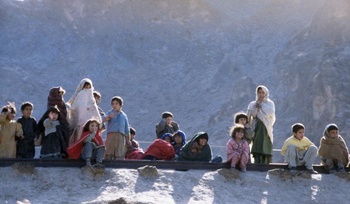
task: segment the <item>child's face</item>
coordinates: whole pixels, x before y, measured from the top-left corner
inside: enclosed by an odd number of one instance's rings
[[[173,120],[173,118],[172,117],[168,117],[165,119],[167,124],[170,125],[171,125],[171,124]]]
[[[337,138],[338,134],[338,130],[331,130],[330,132],[329,130],[329,135],[333,138]]]
[[[191,150],[191,152],[195,154],[199,152],[198,151],[197,148],[192,147]]]
[[[247,119],[245,118],[239,118],[238,123],[242,125],[245,125],[247,123]]]
[[[259,89],[258,92],[258,100],[262,101],[264,99],[265,95],[266,95],[262,89]]]
[[[175,135],[174,138],[174,142],[177,144],[182,144],[182,137],[179,135]]]
[[[22,113],[25,118],[29,118],[32,114],[33,108],[30,106],[26,106],[22,112]]]
[[[83,88],[84,89],[91,89],[91,84],[86,83]]]
[[[135,134],[130,134],[130,140],[133,140],[135,138]]]
[[[295,137],[299,140],[303,139],[304,135],[304,129],[301,129],[299,130],[295,133],[294,134]]]
[[[95,122],[91,122],[89,125],[89,131],[92,132],[97,132],[98,128],[99,125]]]
[[[53,121],[57,120],[58,118],[58,113],[54,112],[50,112],[49,115],[49,119]]]
[[[235,134],[235,139],[242,139],[244,135],[244,130],[243,129],[239,129]]]
[[[164,140],[170,143],[171,143],[171,138],[169,137],[165,137]]]
[[[97,105],[101,104],[100,103],[101,98],[97,96],[94,97],[94,98]]]
[[[121,108],[120,104],[116,101],[112,101],[111,105],[113,110],[118,111],[122,110],[121,109]]]
[[[8,114],[6,118],[8,120],[13,120],[15,118],[16,114],[11,111],[13,110],[9,110],[12,112],[8,113]]]
[[[198,144],[198,145],[203,147],[204,146],[206,145],[207,141],[207,139],[205,138],[200,138]]]

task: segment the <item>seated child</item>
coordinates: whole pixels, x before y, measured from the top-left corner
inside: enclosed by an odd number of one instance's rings
[[[208,134],[205,132],[198,132],[190,141],[186,142],[186,143],[180,151],[178,159],[180,161],[199,161],[204,162],[221,163],[223,158],[219,155],[215,157],[212,160],[212,153],[210,145],[208,143]],[[198,145],[198,153],[194,154],[195,149],[191,147],[193,146],[196,147],[196,142]]]
[[[148,160],[173,160],[175,156],[175,152],[173,146],[168,141],[160,139],[156,139],[145,151],[143,159]],[[164,139],[168,137],[164,134],[163,136],[165,136]],[[171,133],[170,136],[171,138]]]
[[[249,160],[250,155],[250,151],[248,142],[244,139],[244,126],[240,124],[236,124],[236,125],[232,127],[230,131],[231,139],[229,139],[226,146],[227,146],[227,161],[231,163],[231,168],[235,169],[238,165],[242,172],[246,172],[246,166]]]
[[[16,112],[15,105],[14,103],[8,103],[10,104],[3,107],[2,108],[0,118],[0,158],[16,158],[16,139],[22,139],[23,137],[23,132],[22,128],[20,124],[14,120]]]
[[[191,155],[195,156],[200,153],[200,148],[197,142],[193,142],[191,146]]]
[[[294,173],[296,169],[296,166],[300,166],[304,165],[311,174],[317,174],[318,172],[314,170],[312,165],[317,155],[317,148],[308,138],[304,136],[304,132],[305,128],[303,124],[299,123],[292,124],[292,129],[293,135],[285,140],[284,144],[281,150],[281,154],[285,157],[285,162],[287,162],[289,166],[291,172]]]
[[[140,148],[139,144],[135,139],[136,134],[136,130],[134,128],[130,127],[130,142],[131,143],[127,144],[127,151],[125,155],[125,159],[142,159],[144,153],[142,149],[143,148]]]
[[[95,163],[94,167],[101,167],[103,168],[102,162],[105,151],[105,147],[101,136],[100,124],[97,120],[93,119],[89,119],[86,123],[83,128],[83,132],[81,137],[75,143],[68,147],[67,151],[70,158],[74,159],[78,159],[80,157],[84,160],[86,161],[86,166],[92,167],[91,166],[91,160],[94,159],[96,160],[96,165]]]
[[[177,158],[181,149],[186,142],[186,135],[183,131],[179,130],[174,133],[173,132],[172,139],[173,140],[172,144],[175,150],[175,155],[176,155],[175,157]]]
[[[161,137],[162,140],[166,141],[171,144],[172,142],[172,134],[170,133],[164,133]]]
[[[35,147],[34,142],[37,138],[38,128],[35,118],[31,117],[33,110],[33,104],[29,102],[25,102],[21,105],[22,117],[17,120],[17,122],[21,124],[23,132],[24,138],[20,140],[17,141],[17,158],[34,158],[35,154]]]
[[[341,172],[345,172],[345,167],[348,165],[349,161],[349,152],[346,144],[343,138],[339,134],[339,130],[336,124],[328,124],[325,129],[323,135],[323,136],[320,141],[320,145],[319,147],[318,154],[321,158],[322,164],[330,173],[337,171]]]

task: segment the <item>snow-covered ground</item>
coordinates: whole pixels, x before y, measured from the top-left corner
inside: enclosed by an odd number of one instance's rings
[[[179,171],[169,170],[158,170],[158,176],[150,176],[153,174],[142,174],[136,169],[115,169],[107,168],[104,174],[94,174],[84,168],[32,168],[27,166],[24,168],[19,165],[10,167],[0,168],[0,199],[1,203],[104,203],[142,203],[146,204],[153,203],[196,203],[200,204],[207,203],[242,203],[246,204],[267,203],[273,203],[277,204],[284,203],[317,203],[321,204],[334,203],[347,203],[350,198],[348,190],[350,174],[335,174],[331,175],[323,174],[311,175],[305,172],[292,176],[287,172],[279,170],[274,170],[267,172],[253,172],[249,170],[245,173],[223,169],[214,171],[200,170]]]

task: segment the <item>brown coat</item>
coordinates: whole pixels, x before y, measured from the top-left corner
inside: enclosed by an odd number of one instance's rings
[[[349,152],[346,144],[342,137],[339,135],[335,138],[331,138],[328,133],[325,129],[324,135],[321,139],[320,142],[320,146],[318,151],[318,155],[324,158],[329,159],[336,160],[334,159],[341,161],[344,166],[348,166],[347,165],[349,161]]]

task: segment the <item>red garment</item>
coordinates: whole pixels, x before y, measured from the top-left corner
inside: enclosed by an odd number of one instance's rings
[[[170,143],[160,139],[156,139],[146,150],[144,154],[144,156],[146,156],[148,155],[156,157],[157,159],[164,160],[172,160],[175,156],[175,151],[173,147]]]
[[[73,144],[67,148],[67,152],[70,158],[74,159],[78,159],[79,158],[83,148],[83,141],[92,133],[89,131],[85,131],[87,132],[83,132],[82,135],[79,140],[78,140]],[[103,141],[101,135],[100,136],[100,131],[98,131],[92,141],[98,146],[103,145]]]

